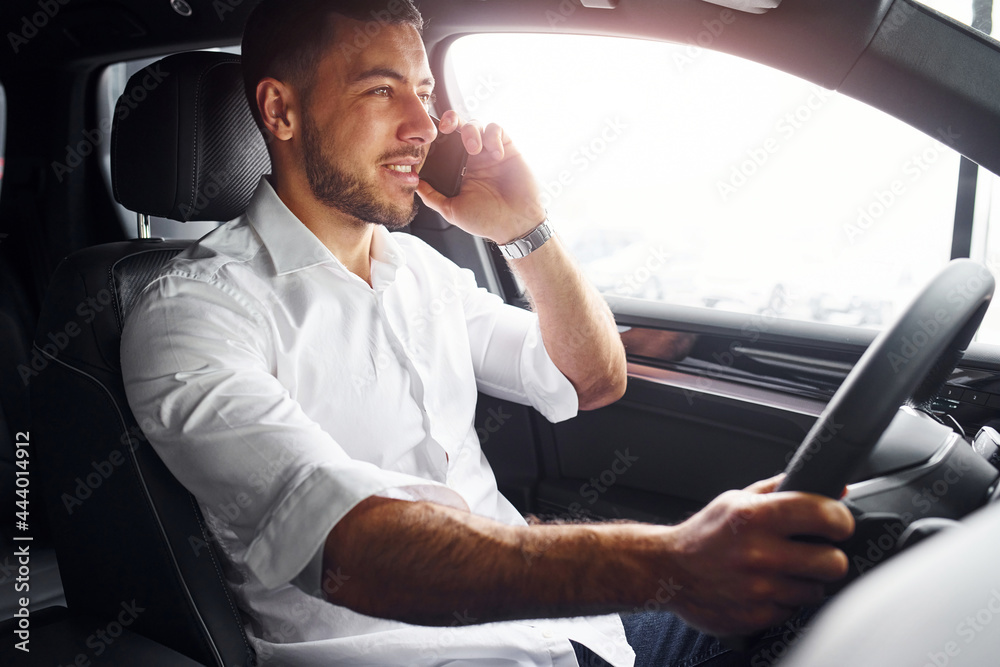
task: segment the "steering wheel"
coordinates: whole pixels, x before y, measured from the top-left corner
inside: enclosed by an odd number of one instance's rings
[[[914,300],[889,328],[880,333],[854,367],[812,427],[786,468],[787,475],[778,489],[818,493],[837,500],[855,470],[865,461],[904,402],[917,407],[927,407],[961,357],[982,321],[994,291],[995,280],[986,267],[969,259],[956,259],[949,263]]]
[[[868,457],[904,402],[919,408],[927,408],[971,341],[983,318],[994,291],[995,280],[986,267],[967,259],[955,259],[939,272],[892,325],[878,335],[850,372],[806,436],[786,468],[786,476],[778,489],[816,493],[838,500],[852,475]],[[747,650],[765,634],[760,632],[747,636],[719,637],[723,644],[736,650]],[[805,541],[819,541],[802,536]]]

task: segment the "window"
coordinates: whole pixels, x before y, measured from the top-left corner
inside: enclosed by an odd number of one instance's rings
[[[954,219],[960,156],[947,146],[947,127],[932,138],[871,107],[765,66],[692,46],[595,36],[485,34],[463,37],[450,48],[445,66],[453,103],[463,116],[502,123],[525,155],[543,186],[551,220],[590,278],[604,293],[795,319],[875,327],[884,326],[949,259]]]
[[[117,63],[106,68],[99,83],[98,108],[99,128],[111,128],[115,106],[125,87],[128,80],[134,73],[165,56]],[[159,217],[150,217],[150,223],[152,236],[170,239],[197,239],[217,227],[220,222],[188,222],[184,223]],[[127,236],[134,239],[137,235],[137,213],[129,210],[115,202],[120,221]],[[108,140],[98,143],[102,154],[102,168],[109,193],[112,193],[110,158],[111,142]],[[239,54],[239,47],[212,49]],[[106,133],[110,140],[110,130]]]
[[[977,170],[977,193],[971,257],[986,264],[996,276],[1000,277],[1000,211],[992,205],[993,201],[1000,202],[1000,178],[980,166]],[[996,37],[1000,28],[1000,8],[994,0],[919,0],[925,5],[984,34]],[[1000,344],[1000,307],[993,305],[987,313],[977,337],[977,341]]]

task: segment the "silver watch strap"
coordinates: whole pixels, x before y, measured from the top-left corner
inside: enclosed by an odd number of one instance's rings
[[[503,256],[507,259],[518,259],[526,256],[544,244],[554,233],[547,219],[527,234],[506,244],[497,244],[497,246]]]

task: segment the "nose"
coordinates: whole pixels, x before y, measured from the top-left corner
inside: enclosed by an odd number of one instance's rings
[[[430,115],[423,101],[417,94],[407,95],[404,119],[399,128],[399,139],[415,145],[430,144],[438,135],[437,125]]]

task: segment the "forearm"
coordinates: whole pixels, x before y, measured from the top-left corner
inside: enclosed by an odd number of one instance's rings
[[[577,266],[562,246],[558,237],[553,237],[526,257],[510,261],[512,266],[524,280],[540,319],[544,345],[551,358],[577,391],[581,409],[593,409],[617,400],[624,394],[627,378],[625,355],[612,315],[601,297],[583,278]],[[455,111],[446,111],[438,128],[446,134],[458,130],[470,155],[461,195],[446,198],[422,180],[417,191],[425,204],[449,221],[470,233],[500,244],[506,244],[529,233],[544,216],[540,191],[525,161],[510,139],[499,126],[492,124],[484,129],[470,123],[462,123]]]
[[[551,359],[577,390],[581,409],[593,409],[617,400],[624,394],[627,377],[625,353],[613,316],[603,298],[585,279],[576,263],[562,245],[557,235],[526,257],[510,261],[511,265],[526,285],[534,309],[538,315],[544,344]]]
[[[324,571],[331,578],[323,583],[329,601],[362,613],[416,624],[435,625],[602,613],[636,608],[655,597],[662,580],[669,579],[662,553],[673,535],[670,528],[637,524],[509,526],[439,505],[370,497],[349,513],[330,533],[324,555]]]

